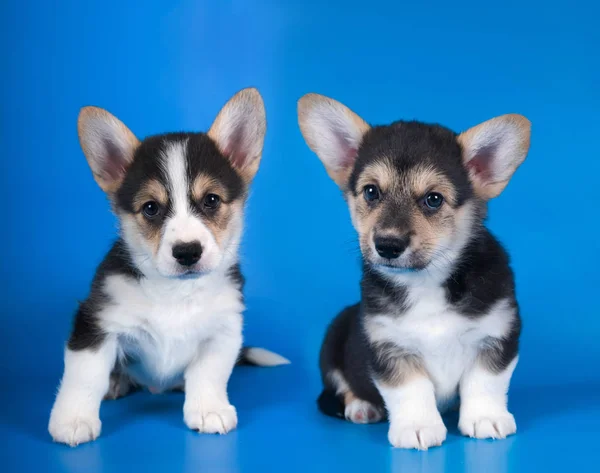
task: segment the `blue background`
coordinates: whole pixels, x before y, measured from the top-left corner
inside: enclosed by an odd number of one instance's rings
[[[600,439],[600,327],[598,210],[600,79],[598,7],[591,1],[423,2],[285,1],[156,1],[137,2],[92,0],[85,2],[2,1],[0,19],[2,57],[0,182],[3,244],[0,260],[0,359],[3,377],[0,394],[0,458],[2,471],[129,471],[134,464],[142,471],[431,471],[504,472],[598,469],[593,453]],[[359,267],[348,212],[338,191],[303,141],[296,122],[296,99],[312,91],[336,97],[373,124],[404,118],[439,122],[460,131],[496,115],[512,112],[525,114],[533,123],[531,153],[504,193],[492,204],[489,225],[511,252],[524,320],[521,359],[512,384],[511,405],[520,430],[515,437],[497,442],[462,439],[456,430],[456,416],[447,418],[450,434],[444,446],[425,453],[392,450],[387,444],[386,425],[357,426],[320,416],[313,403],[320,389],[317,356],[324,329],[340,307],[358,300]],[[62,350],[77,300],[85,297],[93,272],[116,233],[105,197],[94,182],[77,141],[75,123],[81,105],[100,105],[118,116],[139,136],[174,130],[206,130],[225,101],[239,88],[258,86],[266,103],[268,129],[262,163],[248,208],[242,263],[248,279],[246,341],[273,349],[292,359],[292,366],[273,369],[238,368],[230,384],[230,396],[240,415],[239,429],[226,437],[202,436],[187,431],[182,419],[182,396],[140,394],[102,406],[103,434],[97,442],[74,449],[52,443],[45,426],[62,368]]]

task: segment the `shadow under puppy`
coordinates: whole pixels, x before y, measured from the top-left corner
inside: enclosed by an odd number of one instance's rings
[[[235,428],[237,423],[236,409],[228,402],[227,383],[236,361],[266,366],[289,363],[278,355],[256,348],[242,349],[243,280],[238,263],[238,248],[242,233],[244,207],[250,183],[259,166],[266,127],[265,112],[261,96],[256,89],[244,89],[235,95],[221,110],[208,133],[169,133],[138,140],[124,124],[103,109],[84,107],[79,115],[78,130],[81,144],[96,181],[107,194],[120,224],[120,236],[97,270],[89,296],[79,307],[65,353],[64,375],[50,416],[49,431],[55,441],[75,445],[93,440],[100,434],[99,408],[103,397],[117,398],[140,386],[149,387],[153,393],[175,388],[185,389],[184,420],[189,428],[208,433],[225,433]]]
[[[503,248],[484,226],[487,200],[499,195],[528,153],[531,123],[521,115],[504,115],[485,122],[458,135],[444,127],[400,120],[387,126],[370,126],[340,102],[310,93],[298,101],[299,126],[308,145],[321,159],[328,173],[342,190],[359,237],[363,266],[360,303],[344,309],[329,326],[321,351],[320,364],[324,388],[318,403],[323,412],[359,423],[377,422],[387,414],[390,423],[388,439],[394,447],[424,449],[442,444],[448,433],[439,412],[460,398],[459,428],[464,435],[480,438],[503,438],[516,432],[515,420],[507,409],[507,390],[517,362],[521,324],[509,259]]]

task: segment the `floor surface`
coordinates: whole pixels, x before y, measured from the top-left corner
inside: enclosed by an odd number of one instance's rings
[[[600,386],[571,386],[519,389],[512,393],[510,405],[518,423],[518,434],[505,440],[489,441],[463,438],[456,429],[457,417],[454,413],[444,417],[450,434],[443,446],[424,452],[394,450],[387,444],[387,424],[358,425],[322,416],[316,409],[314,400],[318,387],[308,379],[300,366],[291,365],[272,369],[244,367],[237,368],[231,382],[231,400],[238,408],[239,425],[237,430],[225,436],[198,434],[187,430],[182,418],[183,394],[152,395],[148,393],[137,393],[121,400],[104,402],[102,409],[103,432],[96,442],[74,448],[53,444],[46,430],[47,418],[51,405],[53,388],[51,383],[34,380],[15,380],[9,385],[20,388],[0,393],[0,433],[4,472],[14,472],[115,473],[136,471],[147,472],[305,472],[382,472],[513,473],[539,471],[598,471],[597,445],[600,438]],[[301,387],[290,391],[290,383]]]

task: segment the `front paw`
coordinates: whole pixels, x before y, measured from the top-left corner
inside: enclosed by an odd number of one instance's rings
[[[512,434],[516,433],[516,423],[512,414],[507,411],[502,413],[471,415],[467,413],[461,414],[459,422],[459,429],[464,435],[475,438],[482,439],[492,438],[495,439],[503,439]]]
[[[203,407],[194,407],[184,406],[184,419],[186,424],[190,429],[205,433],[214,433],[225,434],[237,427],[237,416],[236,409],[231,404],[225,403]]]
[[[97,415],[57,415],[53,413],[51,416],[48,429],[50,434],[55,442],[62,443],[75,447],[80,444],[95,440],[100,435],[101,429],[101,421]]]
[[[410,422],[403,421],[391,422],[388,437],[390,442],[394,447],[406,449],[411,449],[426,450],[430,447],[440,446],[446,438],[447,430],[441,418],[432,421]]]

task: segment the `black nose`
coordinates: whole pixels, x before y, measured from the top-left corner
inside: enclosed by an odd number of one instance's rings
[[[173,246],[172,254],[179,264],[183,266],[191,266],[195,264],[200,258],[202,253],[202,248],[200,242],[194,241],[196,242],[183,243],[179,243]]]
[[[410,236],[398,237],[391,237],[388,236],[384,237],[376,237],[374,241],[377,253],[382,257],[388,259],[394,259],[399,257],[406,249],[409,245],[410,241]]]

